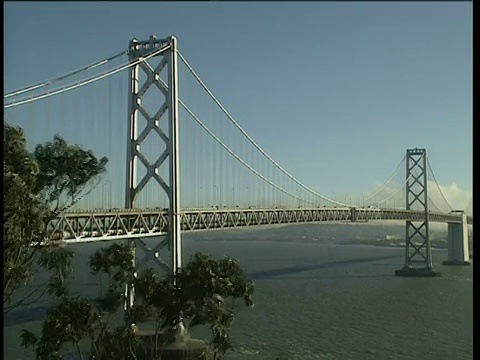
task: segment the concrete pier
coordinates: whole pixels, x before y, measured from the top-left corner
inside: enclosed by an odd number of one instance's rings
[[[468,238],[468,234],[467,215],[462,212],[462,223],[448,223],[448,259],[442,263],[444,265],[470,265],[469,242]]]
[[[441,276],[441,273],[436,271],[432,268],[428,267],[417,268],[413,267],[408,267],[406,266],[401,269],[395,271],[395,275],[397,276],[410,277],[436,277]]]
[[[142,360],[197,360],[208,350],[208,346],[205,341],[192,338],[188,335],[179,337],[172,334],[163,333],[157,334],[152,330],[142,330],[137,332],[137,334],[140,338],[140,343],[137,349],[137,359]]]

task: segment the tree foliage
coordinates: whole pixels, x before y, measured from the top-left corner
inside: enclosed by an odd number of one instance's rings
[[[106,170],[106,165],[108,160],[105,156],[98,160],[91,150],[84,150],[77,145],[69,145],[60,135],[54,135],[54,142],[49,142],[37,145],[33,155],[38,164],[39,172],[36,181],[36,186],[35,190],[39,193],[47,200],[55,206],[53,210],[54,213],[64,210],[68,206],[72,205],[86,187],[93,179]]]
[[[233,340],[230,333],[238,298],[242,300],[246,306],[253,306],[253,283],[246,278],[237,260],[227,257],[216,261],[206,254],[197,253],[176,276],[169,274],[161,279],[150,268],[138,274],[134,282],[137,298],[135,304],[126,315],[126,323],[122,326],[112,326],[109,322],[110,314],[117,312],[124,303],[124,285],[134,269],[132,265],[132,254],[127,246],[113,245],[111,247],[97,251],[90,259],[90,266],[93,274],[107,274],[111,282],[105,295],[95,299],[81,298],[77,296],[62,296],[60,304],[49,312],[43,326],[40,340],[34,334],[25,330],[22,337],[24,346],[35,346],[38,360],[46,359],[49,353],[60,354],[61,346],[67,343],[75,344],[80,354],[79,344],[81,340],[86,339],[90,341],[91,346],[89,358],[98,360],[115,359],[137,359],[143,351],[137,329],[147,322],[156,324],[155,333],[165,341],[174,341],[175,329],[181,321],[188,331],[197,325],[209,325],[212,333],[210,344],[210,354],[214,354],[214,358],[220,357],[228,350],[233,348]]]
[[[4,123],[4,226],[3,231],[4,253],[4,314],[34,298],[42,295],[47,291],[63,292],[58,285],[63,283],[73,255],[64,249],[40,246],[40,242],[46,242],[46,227],[49,221],[59,213],[78,201],[81,193],[91,185],[91,181],[106,170],[108,159],[104,157],[98,160],[91,151],[86,151],[75,145],[70,145],[57,134],[52,142],[37,146],[34,153],[30,154],[27,149],[24,134],[21,128]],[[46,268],[52,275],[48,286],[39,285],[31,292],[15,300],[15,294],[33,278],[34,264]]]
[[[5,124],[4,129],[4,223],[3,229],[4,251],[4,310],[10,310],[8,306],[14,292],[28,281],[31,276],[31,267],[34,260],[35,249],[30,248],[30,243],[41,241],[44,230],[44,219],[48,214],[48,208],[39,196],[35,193],[36,181],[39,171],[38,165],[27,151],[23,131],[19,128],[15,128]]]
[[[137,292],[143,301],[131,310],[135,310],[142,314],[152,314],[159,325],[158,331],[177,327],[180,321],[187,330],[199,325],[209,325],[212,334],[211,349],[220,356],[233,347],[233,343],[230,332],[234,317],[234,310],[240,298],[247,307],[253,306],[252,298],[254,287],[252,282],[246,278],[238,260],[230,257],[225,257],[219,260],[215,260],[209,255],[197,253],[180,271],[176,276],[169,274],[166,278],[159,279],[150,268],[139,274],[135,286]],[[131,322],[140,321],[132,316]]]

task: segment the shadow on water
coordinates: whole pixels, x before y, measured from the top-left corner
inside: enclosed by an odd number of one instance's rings
[[[398,254],[393,255],[388,255],[356,259],[343,260],[335,261],[327,263],[313,264],[309,264],[269,270],[251,273],[247,275],[251,280],[256,280],[271,279],[269,278],[285,275],[295,274],[295,273],[312,271],[336,267],[344,265],[358,264],[371,262],[390,259],[399,257]]]

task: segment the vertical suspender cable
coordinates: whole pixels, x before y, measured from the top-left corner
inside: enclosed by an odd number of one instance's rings
[[[224,196],[224,190],[226,187],[224,183],[224,175],[223,177],[224,170],[223,155],[224,153],[222,148],[218,146],[219,150],[219,165],[220,163],[219,169],[220,175],[219,173],[220,179],[219,178],[220,192],[220,202],[222,206],[223,207],[226,203],[226,199]],[[224,128],[222,119],[221,118],[219,119],[220,123],[220,133],[221,139],[225,140],[224,133]]]

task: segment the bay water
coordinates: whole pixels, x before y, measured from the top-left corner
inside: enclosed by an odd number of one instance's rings
[[[235,350],[226,356],[226,360],[245,359],[416,359],[420,360],[457,359],[473,359],[473,266],[441,266],[442,261],[447,260],[447,249],[439,247],[432,250],[434,267],[442,276],[431,278],[396,277],[393,273],[404,265],[404,248],[401,243],[404,232],[404,226],[364,224],[306,224],[191,233],[183,235],[184,253],[186,259],[197,251],[208,253],[217,258],[226,255],[238,258],[248,277],[255,282],[254,308],[240,306],[234,322],[232,334],[235,341]],[[22,328],[38,331],[49,305],[48,299],[7,314],[4,318],[4,359],[11,360],[34,359],[32,350],[21,348],[19,337]],[[109,246],[109,241],[95,244],[74,245],[69,248],[75,252],[76,266],[71,284],[71,289],[83,295],[99,293],[100,280],[88,273],[88,259],[98,248]]]

